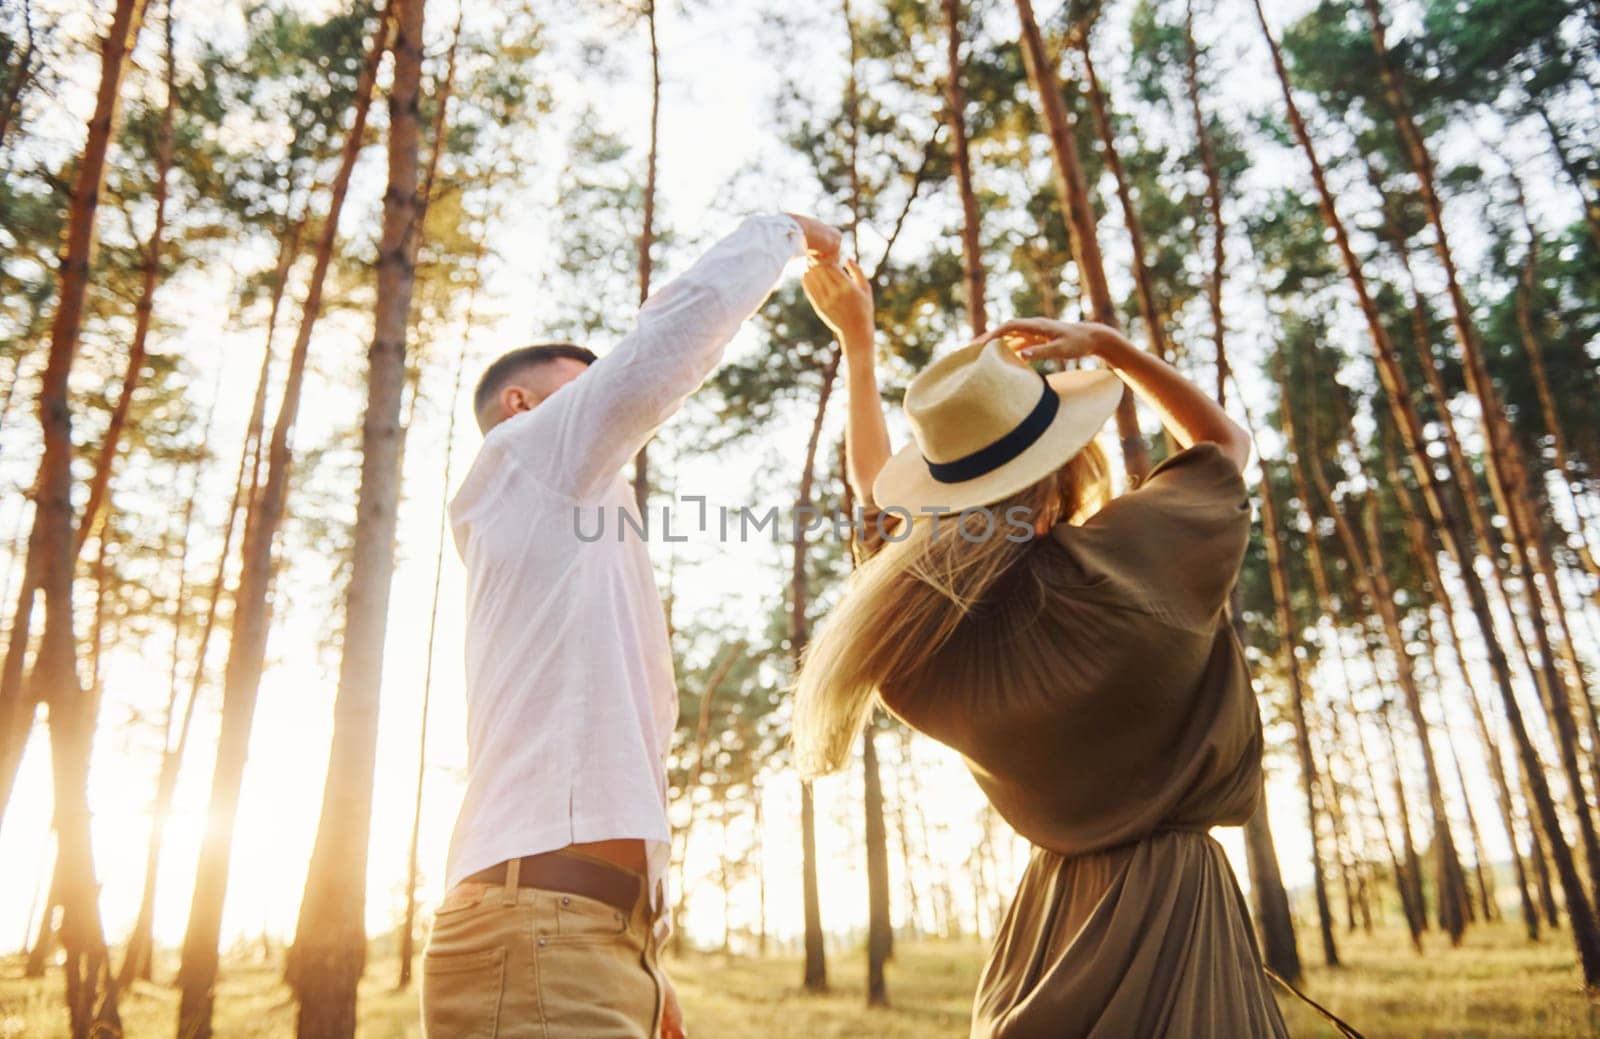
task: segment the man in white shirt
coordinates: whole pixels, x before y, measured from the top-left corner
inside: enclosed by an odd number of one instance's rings
[[[485,443],[449,507],[455,543],[467,567],[466,682],[469,780],[450,847],[447,884],[424,957],[423,1024],[429,1039],[539,1036],[548,1039],[650,1039],[684,1035],[676,998],[656,959],[667,930],[664,878],[669,850],[665,763],[677,717],[677,697],[664,614],[645,546],[638,535],[579,538],[579,513],[626,511],[640,519],[621,471],[716,365],[741,323],[761,305],[790,259],[809,251],[818,261],[837,262],[839,231],[806,217],[774,215],[750,218],[640,308],[636,327],[602,358],[569,343],[530,347],[504,355],[485,371],[473,400]]]

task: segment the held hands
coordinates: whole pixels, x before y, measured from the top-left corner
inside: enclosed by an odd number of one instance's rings
[[[865,274],[854,260],[827,262],[813,260],[802,278],[802,287],[815,312],[837,336],[848,354],[853,355],[862,350],[870,351],[874,327],[874,305],[871,286]]]
[[[803,233],[808,252],[813,262],[837,263],[842,240],[841,231],[814,218],[794,213],[788,214],[799,225]]]
[[[1022,318],[1008,321],[979,337],[973,343],[985,343],[998,338],[1004,341],[1024,360],[1071,360],[1100,354],[1110,345],[1124,342],[1122,336],[1109,326],[1091,322],[1067,322],[1042,318]]]

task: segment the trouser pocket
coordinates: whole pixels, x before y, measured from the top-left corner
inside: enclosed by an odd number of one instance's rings
[[[424,1036],[428,1039],[496,1039],[505,980],[506,949],[502,947],[463,953],[426,952],[423,959],[422,1010]]]
[[[630,932],[602,934],[605,922],[596,919],[593,927],[565,937],[545,935],[536,944],[539,996],[549,1039],[653,1039],[660,996],[657,975],[637,935]]]

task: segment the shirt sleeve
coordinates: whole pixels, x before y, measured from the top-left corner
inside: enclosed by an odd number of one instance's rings
[[[1136,605],[1184,627],[1210,626],[1226,601],[1240,569],[1249,538],[1251,510],[1248,492],[1239,468],[1215,443],[1202,442],[1171,456],[1155,467],[1140,487],[1113,500],[1078,528],[1056,528],[1055,536],[1070,548],[1088,549],[1097,564],[1115,578],[1114,584],[1127,591]]]
[[[804,236],[797,222],[785,215],[752,216],[703,255],[689,270],[652,295],[638,312],[636,327],[585,372],[530,411],[506,420],[490,432],[522,467],[552,491],[580,500],[595,495],[704,381],[743,322],[764,302],[789,260],[804,251]]]

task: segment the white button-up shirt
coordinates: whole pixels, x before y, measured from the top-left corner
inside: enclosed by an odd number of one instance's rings
[[[594,365],[532,409],[493,427],[450,505],[453,539],[467,569],[466,684],[469,776],[448,856],[447,885],[500,862],[584,842],[628,838],[647,841],[652,901],[662,889],[669,852],[665,760],[677,719],[678,703],[665,617],[646,546],[633,528],[619,538],[619,509],[639,518],[622,469],[708,375],[743,321],[762,304],[789,260],[804,251],[803,233],[789,216],[753,216],[639,309],[636,327]],[[594,540],[597,510],[606,516],[605,536]]]

